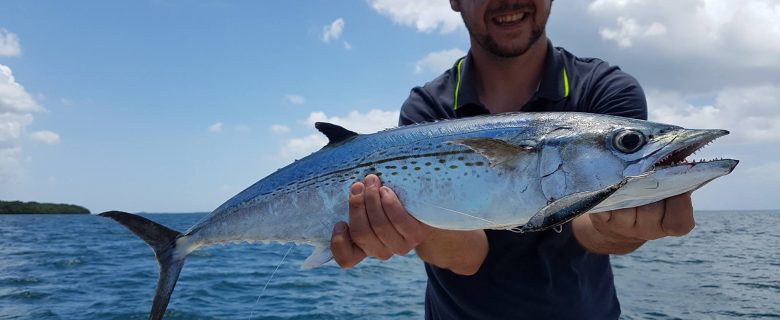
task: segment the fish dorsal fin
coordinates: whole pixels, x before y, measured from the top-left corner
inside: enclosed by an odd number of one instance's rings
[[[340,126],[335,124],[324,122],[315,122],[315,128],[324,134],[329,140],[328,146],[340,143],[358,135],[358,133],[351,131]]]
[[[486,157],[489,161],[491,167],[494,167],[511,162],[509,161],[515,159],[520,155],[536,151],[533,145],[533,142],[529,141],[528,143],[514,144],[499,139],[487,138],[468,138],[449,141],[451,143],[463,145]]]

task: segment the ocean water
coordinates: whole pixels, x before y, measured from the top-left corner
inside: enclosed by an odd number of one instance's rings
[[[170,304],[167,319],[422,319],[425,279],[423,267],[416,257],[396,257],[388,262],[368,261],[351,270],[342,270],[332,264],[311,271],[299,271],[299,265],[312,250],[310,246],[243,244],[212,247],[197,251],[189,257]],[[0,319],[147,319],[157,275],[157,265],[149,248],[125,229],[109,219],[93,216],[0,215]],[[663,239],[649,243],[635,253],[613,258],[613,266],[624,319],[739,319],[780,318],[780,211],[697,212],[697,228],[688,237]],[[200,214],[154,214],[147,217],[179,230],[185,230],[204,215]]]

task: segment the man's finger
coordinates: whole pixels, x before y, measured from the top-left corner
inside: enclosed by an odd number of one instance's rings
[[[626,209],[620,209],[597,213],[589,214],[591,225],[599,232],[609,237],[627,239],[634,238],[636,218],[636,211],[633,207]]]
[[[331,249],[334,259],[343,268],[350,268],[362,261],[366,256],[362,249],[353,243],[349,233],[347,224],[343,222],[338,222],[334,227],[334,228],[331,240]]]
[[[604,212],[595,213],[591,214],[588,214],[588,217],[592,226],[601,233],[611,235],[615,233],[609,231],[609,224],[608,224],[612,217],[612,211],[606,211]]]
[[[667,235],[676,236],[680,236],[688,234],[695,226],[695,222],[691,198],[691,192],[665,199],[665,212],[662,223],[662,228]]]
[[[385,213],[392,225],[403,238],[405,247],[397,248],[396,254],[404,255],[424,240],[424,236],[425,226],[413,217],[407,212],[394,192],[389,188],[384,186],[380,188],[381,203]]]
[[[350,190],[349,205],[349,231],[352,241],[356,244],[367,254],[373,256],[387,256],[389,251],[383,250],[384,246],[374,233],[371,228],[367,215],[365,201],[365,187],[363,183],[358,182],[353,185]]]
[[[637,207],[636,237],[643,240],[654,240],[666,236],[661,224],[664,216],[664,212],[665,208],[664,201],[659,201],[654,203],[648,204],[643,206]]]
[[[608,222],[611,218],[612,214],[612,211],[604,211],[606,212],[601,212],[589,214],[589,216],[592,220],[596,220],[596,222],[600,224],[604,224]]]
[[[383,209],[379,190],[381,183],[378,177],[374,175],[368,175],[364,181],[366,188],[364,192],[366,212],[370,226],[374,233],[383,245],[383,248],[377,248],[375,255],[382,260],[386,260],[390,258],[395,251],[400,251],[405,247],[403,238],[391,224]]]
[[[637,218],[637,212],[635,208],[627,208],[623,209],[613,210],[610,221],[608,222],[609,228],[611,231],[623,237],[632,238],[634,237],[636,220]]]

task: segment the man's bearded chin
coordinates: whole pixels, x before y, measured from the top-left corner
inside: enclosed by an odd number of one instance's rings
[[[468,19],[461,13],[464,24],[469,31],[469,33],[473,35],[478,45],[483,48],[488,52],[498,57],[505,58],[512,58],[521,56],[527,52],[545,33],[545,26],[539,26],[534,24],[531,34],[528,39],[528,40],[524,45],[507,47],[502,47],[493,37],[488,34],[476,34]]]
[[[502,47],[489,35],[476,36],[478,44],[495,56],[503,58],[512,58],[524,55],[533,45],[537,43],[544,33],[543,28],[534,27],[530,36],[526,44],[520,46]]]

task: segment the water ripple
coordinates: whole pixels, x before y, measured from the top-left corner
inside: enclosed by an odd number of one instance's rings
[[[312,252],[309,246],[294,247],[275,275],[270,277],[290,245],[243,244],[208,248],[194,252],[188,260],[173,296],[166,319],[248,319],[317,319],[418,319],[422,317],[425,283],[424,269],[416,257],[397,257],[388,262],[370,260],[351,270],[343,270],[331,265],[308,271],[299,270],[300,263]],[[92,216],[0,216],[0,319],[146,319],[157,279],[157,265],[148,247],[122,227],[108,219]],[[649,242],[638,251],[612,260],[618,293],[623,309],[622,319],[753,319],[780,318],[780,235],[775,231],[780,222],[780,212],[725,212],[697,212],[697,226],[690,236]],[[185,230],[203,216],[193,215],[155,215],[151,218],[179,230]]]

